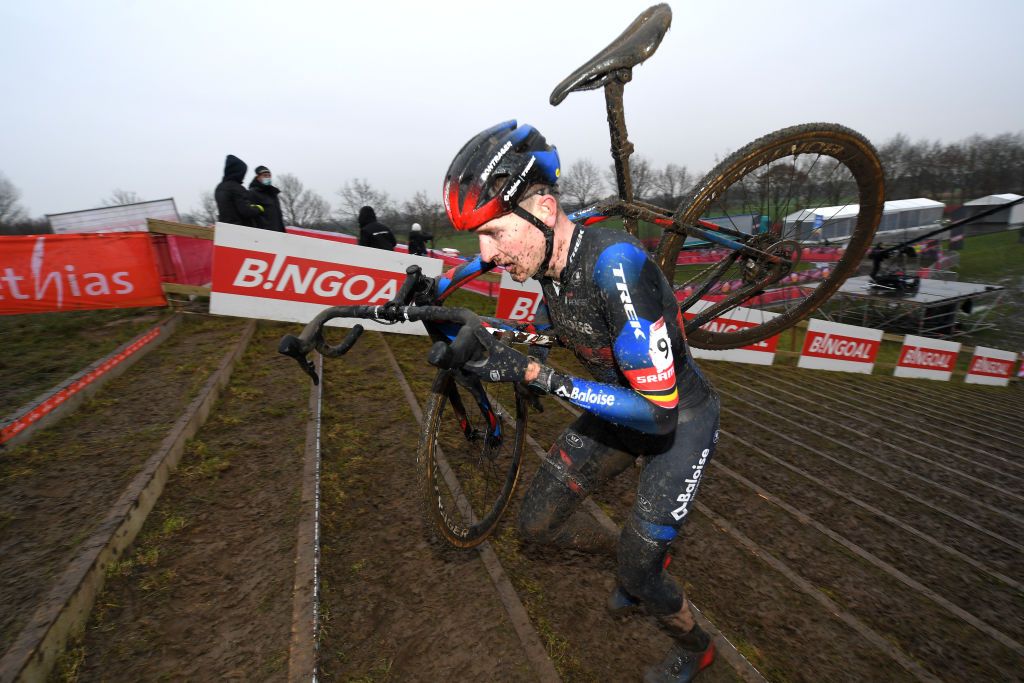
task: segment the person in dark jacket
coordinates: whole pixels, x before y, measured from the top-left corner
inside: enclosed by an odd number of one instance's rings
[[[422,226],[418,223],[413,223],[411,227],[408,243],[409,253],[412,254],[426,256],[427,254],[426,242],[433,239],[433,235],[422,230]]]
[[[250,191],[246,190],[242,183],[248,166],[241,159],[229,154],[226,158],[223,179],[217,186],[214,193],[218,211],[218,221],[251,227],[255,226],[256,217],[263,213],[263,208]]]
[[[397,242],[395,237],[390,228],[378,222],[373,207],[365,206],[360,209],[358,217],[358,222],[360,229],[358,244],[378,249],[393,250]]]
[[[274,231],[285,232],[284,223],[279,198],[280,189],[272,185],[272,174],[266,166],[257,166],[255,170],[255,176],[248,187],[256,198],[258,203],[263,206],[264,212],[255,219],[255,227]]]

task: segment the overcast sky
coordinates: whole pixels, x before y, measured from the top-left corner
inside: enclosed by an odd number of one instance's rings
[[[4,66],[0,134],[0,171],[22,191],[22,204],[32,216],[94,207],[115,188],[134,191],[144,199],[174,197],[180,212],[191,211],[222,176],[224,155],[232,153],[254,166],[293,173],[336,206],[339,186],[359,177],[401,201],[421,189],[439,198],[442,175],[461,144],[480,129],[510,117],[534,124],[558,147],[564,169],[583,156],[608,166],[608,134],[601,92],[574,93],[556,109],[547,104],[551,88],[620,33],[650,0],[593,0],[301,2],[122,1],[66,2],[7,0],[0,5],[0,61]],[[806,121],[837,121],[859,130],[879,145],[900,131],[911,137],[955,141],[975,133],[987,135],[1024,130],[1024,1],[1020,0],[812,0],[673,2],[673,26],[655,56],[638,68],[626,90],[627,123],[635,149],[660,167],[670,162],[705,171],[724,154],[773,129]]]

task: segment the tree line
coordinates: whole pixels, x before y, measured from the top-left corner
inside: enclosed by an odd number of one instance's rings
[[[905,134],[898,134],[877,148],[886,174],[887,199],[925,197],[955,205],[983,196],[1010,192],[1024,194],[1024,132],[989,136],[976,135],[951,143],[926,140],[911,141]],[[396,200],[364,178],[349,180],[337,190],[335,207],[292,174],[285,173],[274,176],[286,225],[353,233],[357,231],[356,219],[360,206],[373,205],[380,220],[403,235],[415,221],[437,237],[451,231],[438,194],[419,191],[407,200]],[[629,160],[635,198],[670,208],[677,208],[704,173],[691,173],[685,165],[668,164],[658,169],[645,157],[636,154]],[[582,208],[617,192],[613,167],[602,169],[586,157],[564,169],[559,184],[564,204],[571,209]],[[0,234],[28,234],[50,232],[46,218],[30,218],[20,204],[20,190],[0,171]],[[217,211],[212,192],[204,192],[197,207],[182,215],[182,221],[211,226],[216,220]],[[135,192],[117,189],[99,202],[101,206],[121,205],[143,201]]]

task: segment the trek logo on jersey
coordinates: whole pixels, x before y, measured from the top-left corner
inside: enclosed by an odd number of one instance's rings
[[[575,260],[578,251],[582,242],[583,235],[583,231],[581,229],[578,234],[572,250],[568,261],[571,263]]]
[[[616,287],[620,293],[620,298],[622,303],[630,325],[634,331],[634,335],[636,339],[646,339],[646,336],[642,330],[635,308],[632,302],[625,276],[624,269],[620,262],[617,266],[612,268],[613,275],[621,281],[616,282]]]
[[[671,512],[672,516],[678,521],[682,520],[689,513],[688,506],[695,496],[707,459],[710,454],[710,449],[704,449],[697,464],[692,466],[693,472],[690,477],[685,480],[686,488],[677,498],[677,502],[684,503],[679,507]]]

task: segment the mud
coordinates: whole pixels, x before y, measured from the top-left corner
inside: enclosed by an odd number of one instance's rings
[[[158,445],[213,371],[243,326],[237,319],[189,318],[177,333],[97,394],[73,414],[21,446],[0,452],[0,605],[0,648],[7,649],[34,610],[37,601],[100,521],[134,475]]]
[[[99,597],[83,638],[70,649],[61,664],[64,671],[76,667],[78,680],[165,680],[282,679],[287,671],[298,507],[307,414],[308,384],[293,371],[293,362],[274,353],[285,326],[262,323],[235,369],[231,381],[209,420],[189,443],[186,453],[128,555],[109,569],[107,585]]]

